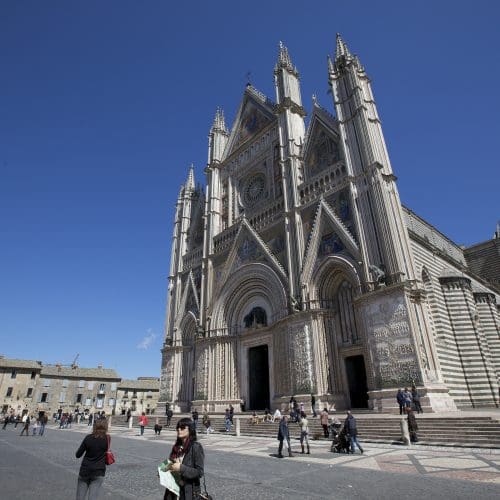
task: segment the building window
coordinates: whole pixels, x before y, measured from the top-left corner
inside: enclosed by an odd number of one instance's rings
[[[94,382],[93,381],[89,381],[87,386],[88,390],[93,390],[94,386]]]
[[[48,393],[42,393],[40,401],[42,403],[44,403],[48,401]]]
[[[6,395],[6,397],[10,397],[12,396],[13,388],[14,387],[8,387]]]
[[[44,387],[49,387],[50,385],[50,381],[51,383],[50,379],[45,378],[43,384]]]
[[[59,402],[61,403],[65,402],[65,399],[66,393],[67,392],[63,391],[61,393],[60,391],[60,395]]]
[[[109,406],[112,407],[115,405],[115,399],[113,398],[109,398],[108,403]]]
[[[11,378],[14,379],[17,377],[17,371],[14,369],[12,369],[11,372]]]
[[[116,391],[117,389],[117,384],[118,383],[114,382],[112,383],[111,384],[111,391]]]
[[[68,387],[69,381],[66,379],[64,379],[62,383],[62,387]]]
[[[37,372],[33,371],[31,373],[31,379],[35,379],[36,377],[36,373]]]
[[[28,388],[27,392],[27,396],[25,396],[29,398],[32,397],[33,389],[34,388]]]
[[[85,401],[85,405],[87,406],[91,406],[92,404],[92,399],[87,397]]]
[[[138,392],[134,391],[133,392],[132,398],[137,398],[137,393]]]
[[[80,380],[79,383],[78,387],[80,388],[84,388],[85,384],[85,381],[84,380]]]
[[[105,390],[106,385],[105,383],[101,383],[99,387],[99,391],[102,392],[106,391]]]
[[[80,392],[78,395],[77,393],[76,403],[81,403],[82,401],[82,395]]]
[[[147,398],[152,398],[152,391],[148,391],[146,395]]]
[[[97,397],[96,404],[96,408],[102,409],[104,405],[104,396],[102,395],[98,395]]]

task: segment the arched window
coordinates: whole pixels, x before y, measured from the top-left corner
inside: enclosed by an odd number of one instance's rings
[[[358,335],[355,320],[353,305],[353,294],[352,285],[347,281],[343,281],[338,289],[337,302],[339,314],[340,327],[342,336],[342,342],[346,343],[349,342],[356,342],[358,339]]]

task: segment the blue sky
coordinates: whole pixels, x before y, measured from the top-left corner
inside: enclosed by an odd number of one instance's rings
[[[402,201],[456,242],[467,245],[491,238],[500,212],[498,151],[500,103],[498,91],[500,72],[500,6],[494,1],[403,2],[399,1],[319,2],[186,2],[109,0],[63,1],[5,0],[0,3],[0,331],[3,355],[69,364],[78,352],[80,366],[104,365],[116,369],[124,377],[159,375],[170,245],[175,199],[192,161],[197,181],[203,182],[208,132],[217,106],[224,107],[227,121],[232,124],[250,71],[252,84],[274,100],[273,73],[279,39],[284,41],[301,74],[304,105],[309,111],[313,92],[323,106],[332,111],[331,95],[327,94],[326,55],[334,51],[335,33],[340,31],[352,51],[358,54],[370,75]]]

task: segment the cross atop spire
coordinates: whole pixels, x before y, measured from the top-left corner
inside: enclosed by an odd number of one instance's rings
[[[335,60],[337,61],[340,57],[348,58],[352,57],[352,55],[349,50],[346,44],[341,37],[340,33],[336,33],[336,49]]]
[[[216,111],[216,112],[213,124],[212,123],[211,131],[221,131],[226,133],[228,132],[225,124],[225,120],[224,113],[222,109],[223,108],[218,107]]]
[[[276,65],[275,72],[280,68],[284,68],[293,74],[298,75],[298,72],[296,68],[293,64],[287,48],[281,40],[279,43],[279,48],[278,61]]]

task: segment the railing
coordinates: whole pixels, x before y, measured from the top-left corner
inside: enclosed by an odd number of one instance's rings
[[[300,204],[303,205],[316,200],[324,193],[343,186],[347,175],[345,164],[341,160],[315,177],[299,186],[299,192]]]

